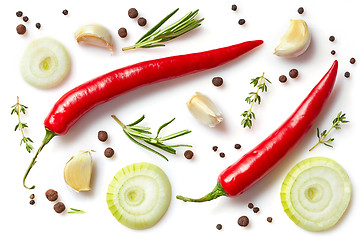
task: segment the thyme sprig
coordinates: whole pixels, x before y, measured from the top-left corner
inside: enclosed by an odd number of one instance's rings
[[[346,114],[340,111],[336,117],[334,119],[332,123],[333,123],[330,129],[329,130],[325,130],[320,133],[320,131],[318,127],[317,130],[317,134],[318,142],[308,151],[311,151],[320,144],[323,144],[328,147],[334,147],[330,144],[334,141],[334,138],[327,138],[329,134],[333,129],[337,130],[341,129],[340,124],[342,123],[346,123],[350,122],[346,120]]]
[[[197,20],[194,19],[198,13],[199,10],[189,12],[184,16],[180,19],[162,30],[158,29],[171,17],[180,9],[177,8],[163,19],[156,25],[152,28],[137,41],[134,45],[122,48],[123,51],[139,48],[150,48],[164,46],[163,42],[169,41],[182,35],[200,26],[204,18]]]
[[[12,106],[11,115],[16,114],[18,119],[18,122],[14,130],[15,131],[19,130],[20,131],[22,135],[22,140],[21,138],[20,145],[21,145],[24,143],[26,146],[26,150],[30,153],[33,149],[33,147],[31,143],[33,143],[32,139],[30,138],[25,136],[24,132],[24,128],[26,128],[28,127],[27,123],[25,123],[21,122],[21,118],[20,117],[21,113],[24,114],[26,114],[27,107],[24,105],[19,103],[19,97],[17,97],[17,103]]]
[[[76,213],[87,213],[85,211],[73,208],[71,208],[69,209],[72,210],[67,212],[71,214]]]
[[[250,103],[250,108],[242,113],[241,115],[243,118],[241,124],[244,128],[247,127],[251,128],[252,126],[252,119],[255,119],[255,114],[252,110],[255,103],[261,104],[261,98],[259,94],[261,90],[261,92],[267,92],[267,87],[266,83],[272,83],[264,76],[263,72],[262,76],[251,79],[250,85],[251,84],[258,89],[254,92],[250,92],[248,97],[245,98],[245,100],[249,105]]]
[[[163,124],[158,128],[157,133],[155,137],[151,137],[150,134],[152,134],[150,131],[151,128],[149,127],[138,126],[139,123],[144,120],[145,116],[143,115],[137,120],[130,124],[126,125],[121,122],[115,115],[110,115],[122,128],[126,136],[132,141],[136,144],[160,156],[168,161],[168,160],[164,155],[159,152],[136,140],[137,139],[149,144],[150,145],[158,148],[164,151],[172,154],[176,154],[175,147],[191,147],[191,145],[182,144],[172,145],[165,145],[164,142],[168,140],[182,136],[191,132],[190,130],[184,130],[162,137],[159,136],[161,130],[167,126],[175,120],[175,118]]]

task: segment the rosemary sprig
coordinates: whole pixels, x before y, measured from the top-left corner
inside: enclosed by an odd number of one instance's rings
[[[69,209],[73,211],[69,211],[67,212],[71,214],[74,213],[87,213],[85,211],[73,208],[71,208]]]
[[[142,141],[150,145],[158,148],[164,151],[172,154],[176,154],[176,150],[173,148],[182,146],[185,147],[191,147],[191,145],[180,144],[174,145],[165,145],[164,142],[168,140],[182,136],[191,132],[190,130],[184,130],[162,137],[159,136],[161,130],[167,126],[175,120],[175,118],[163,124],[158,128],[157,133],[155,137],[151,137],[150,134],[152,134],[149,127],[136,126],[146,117],[143,114],[139,119],[132,123],[127,125],[123,124],[115,115],[110,115],[122,128],[125,134],[131,141],[140,146],[160,156],[168,161],[168,160],[164,155],[159,152],[136,140],[137,139]]]
[[[252,126],[252,119],[255,119],[255,114],[252,110],[253,107],[256,102],[259,104],[261,103],[261,98],[259,94],[260,90],[262,92],[267,92],[267,87],[266,82],[271,83],[268,79],[264,77],[264,73],[263,72],[262,76],[251,79],[250,85],[251,84],[253,84],[255,88],[257,88],[256,92],[250,92],[248,97],[245,98],[245,100],[250,106],[249,110],[244,111],[241,115],[243,118],[241,124],[244,128],[247,127],[251,128]]]
[[[328,147],[334,147],[330,144],[334,141],[334,138],[326,138],[333,129],[339,130],[337,129],[341,129],[340,124],[341,123],[346,123],[350,122],[344,119],[346,119],[345,113],[343,113],[340,111],[334,120],[333,120],[331,128],[329,130],[325,130],[320,133],[320,131],[318,127],[317,130],[317,134],[318,142],[308,151],[311,151],[320,144],[323,144]]]
[[[33,149],[33,147],[31,143],[33,143],[33,140],[32,142],[31,138],[25,136],[24,132],[24,128],[26,128],[28,127],[27,123],[25,123],[21,122],[20,116],[21,112],[23,114],[25,114],[28,107],[27,107],[24,105],[19,103],[19,97],[17,97],[17,103],[12,106],[11,115],[16,114],[18,118],[18,122],[14,130],[15,131],[19,130],[20,131],[22,135],[22,140],[21,138],[20,145],[21,145],[24,143],[26,146],[26,150],[30,153]]]
[[[139,48],[150,48],[164,46],[163,42],[169,41],[182,35],[200,26],[204,18],[197,20],[194,19],[198,13],[199,10],[189,12],[184,16],[180,19],[162,30],[158,29],[171,17],[180,9],[177,8],[158,23],[139,39],[134,45],[122,48],[123,51]]]

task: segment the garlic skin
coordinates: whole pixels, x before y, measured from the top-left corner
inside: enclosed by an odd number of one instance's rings
[[[79,151],[72,156],[70,160],[66,164],[64,170],[64,178],[66,183],[72,188],[77,191],[87,191],[91,190],[90,185],[92,170],[93,161],[90,151]]]
[[[278,56],[287,57],[295,57],[299,56],[305,52],[308,48],[310,44],[311,40],[311,35],[307,23],[303,20],[290,20],[291,22],[289,27],[285,33],[280,40],[279,45],[275,49],[274,54]]]
[[[90,25],[85,25],[81,27],[75,32],[74,36],[78,43],[80,44],[97,46],[98,47],[106,48],[113,52],[113,42],[112,37],[110,33],[104,26],[96,24],[88,24]]]
[[[198,120],[202,123],[209,126],[210,127],[214,127],[218,124],[223,121],[223,118],[221,113],[217,107],[212,101],[211,99],[204,95],[198,92],[196,92],[187,103],[187,106],[191,114]]]

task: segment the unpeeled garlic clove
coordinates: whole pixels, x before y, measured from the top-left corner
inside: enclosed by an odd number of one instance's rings
[[[302,54],[306,51],[310,44],[311,40],[311,35],[306,22],[303,20],[291,20],[291,24],[285,33],[280,40],[279,45],[275,49],[274,54],[285,57],[296,57]]]
[[[192,115],[198,120],[204,124],[209,126],[210,127],[214,127],[218,124],[223,121],[223,119],[221,113],[217,107],[212,101],[211,99],[204,95],[198,92],[196,92],[187,103],[187,106]]]
[[[93,161],[90,151],[80,151],[73,155],[70,160],[66,163],[64,171],[64,178],[66,183],[72,188],[77,191],[87,191],[91,190],[90,185],[92,170]]]
[[[85,25],[81,27],[75,32],[74,36],[78,43],[80,44],[84,44],[96,46],[109,49],[112,53],[113,51],[113,44],[112,37],[110,33],[104,26],[96,24],[88,24],[90,25]]]

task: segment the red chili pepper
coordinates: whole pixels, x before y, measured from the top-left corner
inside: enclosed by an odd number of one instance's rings
[[[233,197],[241,194],[261,179],[274,168],[287,153],[299,142],[312,126],[316,118],[319,114],[330,94],[333,88],[337,74],[338,64],[336,60],[330,69],[299,106],[293,114],[276,130],[258,145],[225,170],[219,175],[217,184],[212,192],[199,199],[195,199],[177,196],[177,198],[184,201],[197,202],[209,201],[221,196],[226,196]]]
[[[24,187],[28,188],[25,183],[26,178],[29,172],[36,162],[36,158],[45,145],[56,135],[63,135],[84,115],[89,111],[98,105],[108,101],[123,93],[141,86],[167,80],[219,66],[236,58],[262,44],[262,40],[250,41],[222,48],[201,52],[158,59],[142,62],[113,71],[89,81],[71,90],[62,96],[56,103],[46,118],[44,122],[46,133],[41,145],[31,162],[24,176],[23,181]],[[35,186],[30,187],[32,190]]]

